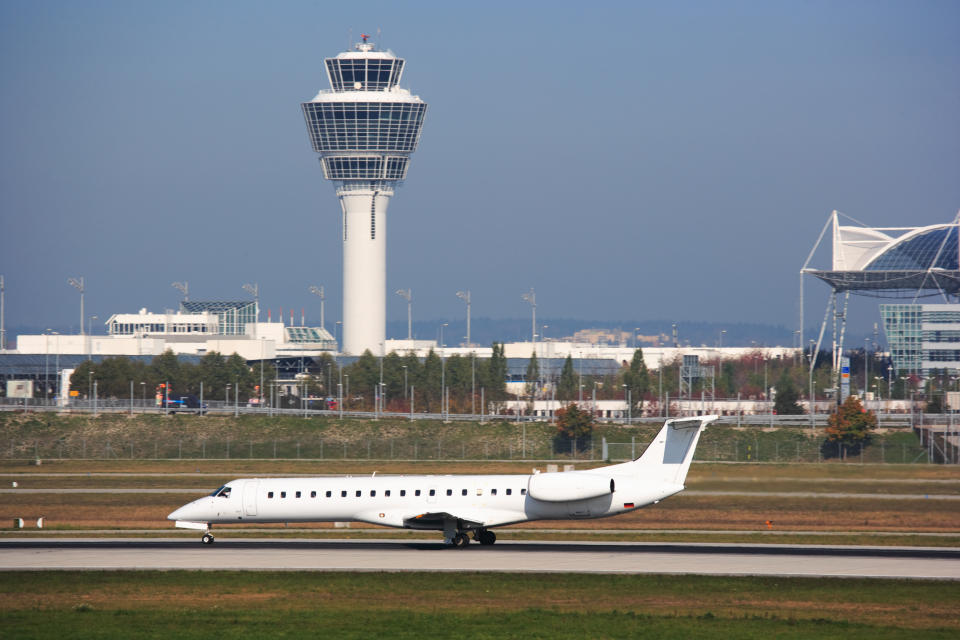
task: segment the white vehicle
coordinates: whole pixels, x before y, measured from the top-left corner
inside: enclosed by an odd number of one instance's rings
[[[354,521],[407,529],[443,531],[446,543],[460,548],[468,545],[471,536],[485,546],[497,541],[492,527],[537,520],[589,519],[618,515],[656,503],[683,490],[684,483],[701,431],[718,416],[668,420],[640,458],[629,462],[582,471],[525,475],[454,475],[301,477],[233,480],[205,497],[188,503],[167,516],[179,527],[203,531],[202,543],[213,544],[211,528],[214,524]]]

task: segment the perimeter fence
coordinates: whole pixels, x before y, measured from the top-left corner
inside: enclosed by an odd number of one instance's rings
[[[126,437],[78,436],[10,439],[0,459],[37,461],[50,460],[269,460],[486,461],[531,461],[592,462],[629,460],[640,456],[657,429],[646,429],[630,441],[614,441],[601,437],[573,442],[530,429],[517,428],[514,432],[492,436],[481,431],[449,438],[409,437],[329,438],[308,436],[286,439],[167,437]],[[938,462],[957,463],[956,454],[938,455],[936,439],[929,438],[923,443],[910,430],[876,434],[868,446],[847,448],[831,443],[800,429],[783,429],[772,431],[730,429],[713,426],[705,432],[696,451],[695,462],[773,463],[820,462],[905,464]]]

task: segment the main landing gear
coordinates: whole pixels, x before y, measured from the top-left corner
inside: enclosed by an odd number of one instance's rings
[[[475,533],[474,538],[482,545],[493,545],[496,541],[496,537],[495,533],[486,529],[478,529]]]
[[[496,537],[495,533],[486,529],[478,529],[473,531],[473,539],[477,541],[482,545],[486,546],[493,545],[496,541]],[[464,548],[468,546],[470,542],[470,536],[467,532],[459,531],[449,539],[449,544],[455,548]]]

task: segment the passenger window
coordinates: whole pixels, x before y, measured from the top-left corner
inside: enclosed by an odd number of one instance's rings
[[[274,496],[274,492],[270,491],[267,495],[268,499],[272,499]]]
[[[375,490],[371,490],[370,493],[370,497],[376,497],[376,492]]]
[[[446,491],[446,495],[449,496],[453,495],[452,494],[452,489],[447,489]]]
[[[286,493],[287,492],[283,491],[280,494],[281,499],[286,497]]]
[[[521,490],[521,495],[526,495],[526,490],[527,489],[523,488]]]
[[[385,490],[385,497],[390,497],[391,493],[391,490]]]
[[[341,493],[341,497],[346,497],[347,495],[347,491],[345,490],[344,489]]]
[[[315,491],[311,491],[311,498],[316,498],[317,496],[317,492]]]
[[[467,491],[466,489],[462,489],[461,494],[462,496],[466,496],[468,492]]]
[[[483,495],[483,490],[479,488],[476,491],[476,495],[481,496]]]
[[[362,491],[358,490],[355,492],[355,496],[357,497],[361,497],[362,493]]]
[[[435,496],[435,489],[430,489],[429,494],[431,496]]]
[[[507,490],[506,488],[506,495],[512,495],[512,489],[508,488]]]
[[[497,495],[497,490],[498,489],[494,488],[490,490],[491,494],[492,495]]]
[[[298,498],[302,497],[301,496],[301,491],[296,491],[295,493],[295,497]]]
[[[405,496],[406,492],[405,490],[400,490],[400,496],[403,497]]]
[[[328,490],[325,495],[328,499],[329,498],[332,496],[332,492]]]
[[[419,496],[421,495],[421,491],[422,490],[418,489],[416,490],[415,491],[415,496]]]

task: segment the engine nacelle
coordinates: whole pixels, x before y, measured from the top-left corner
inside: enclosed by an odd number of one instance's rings
[[[610,477],[597,474],[574,472],[544,473],[532,475],[528,483],[528,495],[537,500],[549,502],[564,502],[581,500],[599,497],[613,493],[615,486],[614,480]]]

